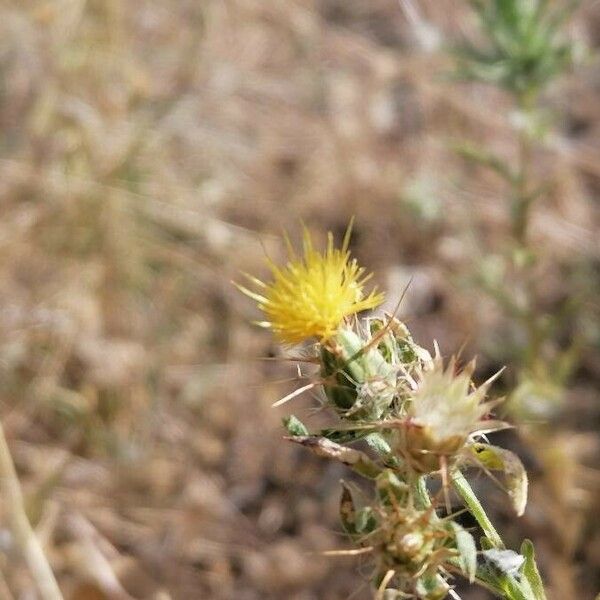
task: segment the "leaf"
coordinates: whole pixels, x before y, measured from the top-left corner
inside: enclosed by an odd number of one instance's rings
[[[527,539],[523,541],[521,548],[521,553],[525,558],[522,568],[522,576],[526,579],[533,594],[536,600],[546,600],[546,597],[542,580],[538,570],[535,558],[535,554],[533,545],[531,541]]]
[[[363,535],[371,532],[375,530],[377,526],[377,522],[373,508],[367,506],[360,509],[356,514],[356,524],[355,528],[357,533]]]
[[[488,537],[483,537],[479,539],[481,546],[482,550],[487,550],[492,549],[495,547],[491,541]]]
[[[529,590],[523,588],[515,576],[519,576],[519,571],[525,560],[523,556],[511,550],[489,549],[482,552],[486,564],[478,569],[478,576],[485,581],[502,590],[503,596],[506,600],[536,600]]]
[[[291,416],[283,418],[283,424],[286,429],[290,435],[295,436],[305,436],[309,435],[309,432],[305,425],[294,415],[289,415]]]
[[[521,567],[524,563],[525,559],[526,558],[512,550],[492,548],[494,549],[484,550],[482,554],[487,562],[503,573],[507,575],[513,576],[518,574]]]
[[[494,594],[507,600],[534,600],[524,595],[515,579],[504,574],[497,570],[489,564],[486,563],[478,565],[476,576],[478,582],[494,592]]]
[[[477,462],[487,469],[490,470],[502,471],[504,473],[507,490],[509,496],[515,509],[517,516],[521,516],[524,512],[527,502],[528,480],[526,471],[521,461],[515,454],[508,450],[487,444],[480,443],[476,443],[471,446],[471,450]]]
[[[368,445],[379,454],[384,455],[391,454],[391,447],[381,434],[377,433],[372,433],[365,436],[365,440]]]
[[[456,522],[450,522],[450,525],[453,530],[457,549],[459,553],[459,562],[461,569],[472,584],[474,582],[477,566],[477,550],[475,542],[472,535]]]
[[[504,596],[506,600],[534,600],[531,596],[524,592],[522,588],[513,576],[503,576],[500,581],[501,581],[501,586],[504,592]]]
[[[518,97],[535,96],[555,77],[566,71],[572,61],[573,43],[563,42],[561,28],[565,20],[573,11],[575,3],[552,3],[547,0],[528,1],[522,0],[469,0],[479,20],[483,43],[467,44],[459,55],[459,73],[466,77],[506,88]],[[552,4],[562,4],[563,8],[555,9]]]
[[[344,529],[351,537],[355,538],[359,535],[361,539],[366,534],[372,532],[377,526],[377,522],[375,514],[371,507],[364,507],[357,510],[350,488],[345,482],[342,482],[342,494],[340,500],[339,510],[341,522]]]
[[[303,436],[293,436],[285,438],[288,440],[306,447],[318,456],[335,460],[340,462],[350,467],[356,472],[368,478],[373,479],[377,477],[381,472],[381,468],[375,463],[363,452],[337,444],[323,437],[301,435]]]
[[[369,427],[365,425],[362,425],[355,427],[348,425],[346,426],[341,426],[337,428],[328,428],[320,430],[319,435],[325,437],[333,442],[342,444],[356,441],[362,439],[375,429],[375,425]]]
[[[343,527],[346,532],[351,535],[356,534],[355,520],[356,522],[356,511],[354,501],[349,487],[342,481],[342,494],[340,500],[339,510],[340,518]]]
[[[424,574],[417,580],[415,588],[419,598],[425,598],[428,600],[442,600],[447,597],[448,592],[450,588],[446,581],[438,574]]]
[[[389,469],[385,469],[376,479],[376,488],[379,499],[382,503],[394,505],[399,502],[402,503],[406,502],[409,496],[409,487],[405,482],[401,481],[393,471]]]

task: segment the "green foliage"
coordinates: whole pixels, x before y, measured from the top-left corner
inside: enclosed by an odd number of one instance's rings
[[[546,597],[541,577],[539,573],[535,559],[534,547],[531,541],[527,539],[523,541],[521,548],[521,553],[525,558],[522,570],[524,581],[526,581],[533,597],[537,600],[546,600]]]
[[[546,600],[546,596],[535,560],[533,546],[529,540],[524,540],[520,554],[511,550],[487,549],[482,552],[483,562],[477,570],[477,577],[488,584],[495,591],[508,600]]]
[[[547,0],[470,0],[478,19],[486,41],[480,47],[470,43],[458,51],[459,63],[458,73],[462,77],[496,85],[525,97],[531,97],[540,91],[557,76],[561,74],[574,62],[574,45],[564,39],[561,28],[577,3],[571,2],[564,4]]]
[[[294,415],[290,415],[283,418],[283,423],[288,432],[292,436],[304,436],[309,435],[309,432],[305,425]]]
[[[508,326],[500,343],[489,350],[496,353],[496,360],[513,362],[517,367],[517,386],[508,403],[510,414],[522,421],[546,419],[556,415],[563,403],[565,386],[579,358],[580,344],[577,334],[565,349],[558,342],[570,320],[577,321],[583,302],[571,298],[550,313],[541,308],[542,282],[534,274],[542,269],[544,257],[528,236],[533,212],[543,202],[553,186],[550,180],[539,181],[532,172],[538,143],[551,126],[540,102],[540,94],[550,82],[565,72],[574,61],[576,49],[565,34],[565,24],[579,3],[571,0],[469,0],[479,23],[480,43],[467,45],[457,51],[457,70],[463,77],[506,89],[513,97],[514,108],[519,111],[520,120],[515,132],[515,152],[509,160],[472,142],[455,144],[457,152],[471,163],[484,167],[500,176],[508,189],[505,207],[510,229],[500,246],[492,247],[481,241],[468,283],[485,293],[504,313]]]
[[[470,582],[474,582],[477,568],[477,550],[475,542],[472,535],[463,528],[458,523],[451,521],[450,526],[454,532],[456,542],[456,546],[459,553],[459,562],[462,572],[466,575]]]

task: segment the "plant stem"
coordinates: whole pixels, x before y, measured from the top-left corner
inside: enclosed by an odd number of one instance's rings
[[[513,185],[512,230],[513,228],[513,235],[518,244],[524,248],[527,244],[527,237],[531,208],[534,196],[529,187],[529,182],[528,167],[531,161],[532,147],[530,137],[526,131],[519,134],[518,147],[518,164],[517,175]]]
[[[485,535],[495,547],[503,549],[505,546],[500,536],[487,516],[483,507],[479,501],[470,485],[464,476],[459,470],[455,470],[451,475],[453,486],[465,503],[467,507],[482,529]]]
[[[531,134],[524,125],[518,133],[518,146],[516,176],[513,180],[513,192],[512,223],[513,235],[517,243],[522,247],[527,247],[527,236],[532,205],[535,195],[531,189],[530,172],[533,149],[533,142]],[[526,119],[532,114],[537,102],[537,93],[516,93],[516,103],[519,110]]]
[[[53,573],[37,537],[26,515],[23,496],[15,468],[4,433],[2,425],[0,423],[0,488],[8,516],[10,527],[15,540],[26,561],[43,600],[62,600],[63,598]]]
[[[512,203],[511,215],[512,219],[512,234],[518,249],[532,253],[533,249],[528,240],[528,234],[533,204],[537,195],[532,188],[531,175],[531,166],[534,143],[531,135],[525,128],[518,132],[518,149],[516,171],[516,176],[513,180]],[[530,370],[534,368],[544,341],[544,334],[541,330],[539,321],[534,304],[536,296],[536,291],[529,257],[526,263],[519,268],[520,276],[527,303],[523,316],[523,325],[527,335],[527,342],[524,359],[524,363]],[[537,101],[537,94],[516,94],[516,103],[521,113],[526,116],[530,115],[534,109]]]

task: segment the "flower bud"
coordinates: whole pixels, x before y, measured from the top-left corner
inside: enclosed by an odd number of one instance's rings
[[[418,554],[424,546],[425,540],[423,534],[419,532],[410,532],[406,533],[402,532],[397,532],[397,540],[395,545],[397,550],[398,556],[405,557],[409,560]]]
[[[355,332],[348,328],[343,328],[326,344],[321,347],[321,374],[325,381],[324,387],[327,397],[339,412],[343,413],[346,418],[375,420],[380,418],[393,400],[396,389],[396,377],[395,370],[383,357],[379,350],[368,346],[370,340],[363,340]]]

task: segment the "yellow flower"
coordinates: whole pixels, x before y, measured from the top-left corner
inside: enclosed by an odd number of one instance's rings
[[[272,329],[284,343],[297,343],[312,337],[326,340],[335,334],[345,317],[379,305],[383,300],[383,295],[375,290],[365,297],[362,287],[372,275],[364,275],[364,271],[350,255],[348,248],[351,226],[347,230],[341,249],[334,248],[333,235],[329,232],[327,247],[323,254],[315,250],[309,233],[305,229],[303,244],[304,257],[297,257],[287,237],[289,260],[285,267],[280,268],[273,261],[267,260],[274,280],[268,284],[250,276],[246,276],[260,291],[252,291],[238,284],[241,291],[255,300],[269,320],[257,324]]]

